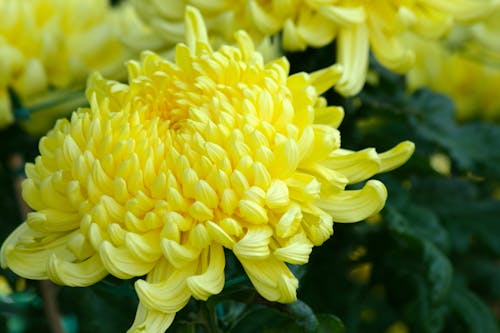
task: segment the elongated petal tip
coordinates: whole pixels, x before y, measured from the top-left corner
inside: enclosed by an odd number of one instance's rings
[[[386,172],[394,169],[398,167],[407,162],[412,155],[415,149],[415,144],[410,141],[403,141],[388,151],[383,153],[379,154],[381,161],[381,166],[379,172]]]
[[[380,211],[384,206],[387,196],[387,190],[382,182],[375,180],[369,180],[361,190],[347,190],[318,201],[316,205],[330,214],[331,214],[335,222],[346,223],[351,223],[360,221]]]
[[[198,9],[192,6],[187,6],[185,14],[185,23],[186,29],[185,36],[187,45],[189,46],[191,50],[196,50],[196,43],[200,42],[208,46],[209,45],[208,40],[207,30],[202,16]]]
[[[137,311],[135,319],[132,325],[126,333],[144,333],[161,332],[165,332],[172,323],[175,317],[175,313],[164,313],[146,308],[143,304],[140,303]]]

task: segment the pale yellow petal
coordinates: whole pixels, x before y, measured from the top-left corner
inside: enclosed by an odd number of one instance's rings
[[[319,12],[326,17],[336,23],[342,28],[352,28],[352,26],[358,24],[362,24],[365,20],[366,16],[365,12],[365,8],[361,6],[357,7],[337,6],[333,5],[329,6],[325,5],[319,8]]]
[[[53,253],[49,260],[47,270],[47,274],[50,279],[55,282],[62,285],[83,287],[91,285],[103,279],[108,273],[101,261],[100,257],[96,254],[89,258],[79,262],[69,262],[58,259],[56,255]]]
[[[147,274],[154,266],[156,262],[155,261],[151,262],[144,261],[134,256],[128,248],[122,247],[115,247],[108,241],[103,241],[99,248],[99,253],[103,264],[109,273],[121,279],[128,279],[135,276],[141,276]]]
[[[313,85],[316,89],[316,93],[319,95],[331,88],[340,78],[342,74],[343,68],[340,64],[336,64],[326,68],[316,71],[310,74],[311,81],[311,85]]]
[[[350,184],[365,180],[379,172],[381,164],[380,157],[373,148],[368,148],[357,152],[353,152],[337,153],[341,150],[336,151],[332,156],[323,162],[321,163],[329,168],[330,168],[339,172],[347,178]]]
[[[191,50],[196,50],[198,41],[199,42],[203,43],[208,46],[208,38],[206,28],[202,17],[199,11],[192,7],[187,5],[186,9],[185,20],[185,36],[187,45],[189,46]]]
[[[141,302],[139,304],[134,321],[132,325],[127,331],[129,333],[142,333],[165,332],[169,328],[173,321],[175,317],[175,312],[171,313],[165,313],[151,309],[146,308]]]
[[[273,253],[276,258],[285,262],[293,264],[304,264],[308,262],[310,253],[312,252],[313,245],[309,239],[302,233],[296,235],[289,240],[285,246],[277,248]]]
[[[188,245],[184,245],[172,240],[166,239],[161,240],[161,246],[165,257],[169,262],[171,264],[177,268],[182,269],[186,265],[197,259],[201,251]]]
[[[212,239],[219,244],[229,249],[233,248],[236,242],[235,241],[222,227],[215,223],[209,220],[206,224],[207,231],[208,231]]]
[[[391,149],[383,153],[379,154],[381,161],[381,167],[379,172],[386,172],[394,169],[398,167],[407,162],[412,155],[414,151],[415,147],[414,143],[409,141],[405,141],[400,143]]]
[[[270,238],[273,234],[272,229],[268,226],[252,226],[247,232],[243,238],[235,244],[233,248],[233,252],[240,258],[253,259],[265,259],[269,257],[270,251],[269,246]]]
[[[387,191],[385,187],[381,182],[374,180],[369,180],[361,190],[348,190],[323,198],[315,203],[320,208],[332,215],[334,222],[356,222],[364,219],[380,211],[384,206],[387,195]]]
[[[258,260],[258,261],[239,258],[241,263],[252,283],[260,294],[269,301],[275,301],[283,303],[289,303],[296,300],[296,290],[298,286],[298,281],[293,275],[283,261],[279,260],[273,256],[270,256],[267,260]]]
[[[164,313],[174,313],[178,311],[187,304],[192,293],[187,285],[187,278],[195,273],[199,262],[194,262],[185,266],[182,270],[166,271],[161,274],[156,274],[154,281],[137,280],[135,283],[135,288],[141,302],[146,308]]]
[[[209,254],[207,259],[208,263],[205,271],[198,275],[194,275],[187,278],[187,284],[194,298],[201,300],[207,300],[209,296],[220,293],[224,285],[224,272],[225,260],[223,247],[217,244],[212,244],[209,249]]]
[[[356,95],[362,88],[365,82],[366,72],[368,68],[369,48],[369,31],[366,25],[362,24],[358,24],[350,29],[340,29],[337,39],[337,50],[338,62],[343,65],[344,71],[342,76],[335,88],[339,92],[345,96],[349,96]]]
[[[2,267],[8,267],[17,274],[30,279],[47,279],[47,267],[49,259],[53,254],[62,259],[70,261],[74,259],[74,255],[67,249],[66,244],[68,240],[73,236],[73,233],[55,234],[46,235],[33,230],[26,223],[22,223],[4,242],[1,248],[1,261]]]

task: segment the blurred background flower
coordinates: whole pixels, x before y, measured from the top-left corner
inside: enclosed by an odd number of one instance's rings
[[[1,0],[0,5],[0,81],[0,127],[8,126],[17,118],[23,120],[25,129],[34,134],[41,135],[61,116],[66,116],[77,107],[86,105],[84,90],[88,74],[95,70],[115,79],[124,78],[123,64],[125,60],[138,55],[140,48],[153,45],[147,29],[137,17],[134,11],[126,3],[113,8],[107,0],[86,1],[82,0],[29,0],[23,1]],[[140,47],[136,45],[139,40],[143,43]],[[149,40],[144,37],[149,35]]]
[[[456,26],[450,34],[444,40],[432,42],[414,36],[406,35],[405,42],[416,50],[416,66],[410,70],[407,78],[409,88],[413,90],[422,87],[428,87],[438,92],[448,95],[456,104],[457,119],[467,120],[481,118],[492,121],[500,121],[500,100],[498,93],[498,87],[500,87],[500,9],[496,9],[487,19],[476,24]]]
[[[357,94],[364,85],[368,63],[369,52],[372,51],[379,62],[391,70],[403,73],[412,66],[414,57],[412,48],[401,43],[397,38],[403,33],[409,31],[429,39],[438,39],[444,36],[456,22],[466,22],[481,18],[490,12],[499,2],[492,0],[445,0],[433,1],[421,0],[409,2],[394,1],[330,0],[325,1],[275,0],[266,1],[248,0],[227,1],[223,0],[206,1],[188,0],[162,1],[134,0],[134,4],[141,17],[162,36],[172,42],[181,40],[184,29],[182,17],[185,6],[190,5],[197,6],[204,16],[211,36],[217,41],[231,41],[233,32],[239,29],[247,30],[255,41],[260,41],[265,37],[281,32],[283,49],[290,51],[304,50],[308,47],[322,47],[336,40],[337,46],[336,60],[332,54],[332,62],[336,61],[344,66],[344,74],[335,87],[342,95],[351,96]]]

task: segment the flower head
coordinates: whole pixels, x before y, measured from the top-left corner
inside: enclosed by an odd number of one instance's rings
[[[202,300],[220,292],[224,285],[225,247],[236,255],[258,292],[269,301],[290,302],[295,301],[298,282],[286,263],[305,264],[313,247],[320,245],[333,234],[333,222],[354,222],[376,213],[383,207],[387,193],[381,181],[369,180],[360,190],[345,190],[346,185],[366,180],[374,174],[392,169],[404,163],[413,152],[413,144],[405,141],[382,155],[370,148],[355,152],[340,148],[340,133],[336,128],[344,115],[341,107],[327,106],[320,94],[333,85],[341,74],[337,65],[310,74],[300,73],[289,76],[289,66],[285,57],[265,65],[246,32],[236,33],[237,47],[225,46],[214,52],[207,41],[206,29],[198,12],[190,7],[186,14],[186,44],[177,45],[175,63],[150,52],[144,53],[141,60],[128,62],[129,84],[123,84],[94,75],[89,82],[88,95],[91,106],[74,112],[70,121],[61,119],[40,143],[40,157],[26,167],[27,179],[23,184],[23,197],[34,210],[23,224],[8,237],[1,250],[1,263],[21,275],[34,279],[49,278],[58,283],[73,286],[89,286],[109,274],[124,279],[148,275],[134,284],[141,303],[131,330],[157,332],[167,329],[176,313],[193,297]]]
[[[302,50],[309,46],[316,47],[324,46],[337,39],[337,61],[343,65],[345,70],[343,75],[336,85],[336,90],[345,95],[353,95],[358,93],[364,84],[368,63],[369,49],[382,64],[392,70],[403,72],[411,67],[413,60],[412,50],[404,46],[397,38],[403,32],[412,31],[427,38],[439,38],[448,30],[455,21],[468,21],[489,13],[497,0],[440,0],[436,1],[422,0],[380,0],[376,1],[356,0],[246,0],[228,1],[224,0],[202,1],[195,0],[155,1],[135,1],[136,8],[160,33],[174,40],[182,38],[183,27],[182,20],[184,7],[189,4],[198,7],[206,19],[211,34],[229,40],[236,29],[246,29],[255,40],[282,31],[283,47],[288,50]]]
[[[407,81],[410,89],[416,89],[425,86],[449,96],[455,102],[457,118],[462,119],[481,118],[500,121],[500,102],[497,89],[500,84],[500,45],[495,43],[495,39],[500,42],[500,27],[496,27],[482,23],[469,26],[464,26],[454,30],[447,40],[430,42],[421,40],[415,36],[407,36],[404,41],[417,49],[415,66],[408,72]],[[500,10],[494,17],[500,19]],[[489,31],[484,34],[478,34],[479,31]]]
[[[98,70],[110,75],[122,67],[125,56],[118,34],[113,25],[113,14],[107,0],[88,1],[84,0],[0,0],[0,60],[0,128],[13,121],[8,91],[10,87],[23,102],[44,93],[53,88],[83,87],[89,71]]]

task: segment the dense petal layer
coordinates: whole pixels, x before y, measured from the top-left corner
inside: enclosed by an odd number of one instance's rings
[[[134,284],[141,303],[131,331],[162,330],[169,326],[174,316],[192,297],[203,300],[221,291],[224,284],[225,248],[233,251],[259,293],[270,301],[291,302],[295,301],[298,281],[286,264],[306,264],[313,247],[324,243],[333,233],[333,221],[352,222],[361,220],[382,209],[387,193],[382,183],[370,179],[361,190],[345,190],[348,184],[364,181],[376,173],[397,167],[408,159],[413,149],[412,143],[404,143],[380,155],[372,148],[355,153],[341,149],[339,125],[344,113],[341,108],[328,106],[325,99],[318,96],[346,74],[339,65],[311,73],[289,74],[290,67],[285,57],[266,64],[246,32],[235,33],[238,46],[224,46],[216,51],[209,45],[207,31],[198,11],[188,6],[184,26],[188,43],[176,45],[176,59],[173,63],[150,51],[143,53],[140,60],[128,63],[129,84],[106,80],[97,73],[90,78],[87,93],[90,107],[77,110],[70,119],[60,120],[40,142],[40,157],[26,167],[27,177],[22,193],[35,212],[7,239],[1,250],[2,264],[27,277],[36,279],[51,278],[57,283],[78,286],[91,284],[109,274],[121,279],[140,277]],[[264,21],[271,30],[274,19],[261,14],[267,9],[255,1],[254,19]],[[335,14],[353,16],[344,24],[356,26],[358,11],[339,11]],[[352,71],[366,60],[344,58],[346,65]]]

